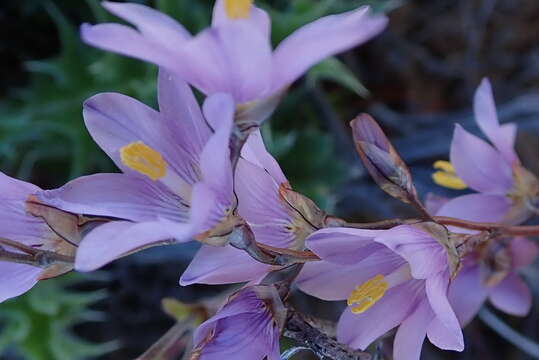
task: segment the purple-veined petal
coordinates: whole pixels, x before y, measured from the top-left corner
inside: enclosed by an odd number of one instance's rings
[[[351,48],[365,42],[382,31],[387,23],[387,18],[382,15],[373,15],[369,13],[369,8],[365,6],[356,10],[336,15],[326,16],[302,27],[283,40],[275,50],[272,63],[273,73],[272,91],[277,91],[296,80],[313,65],[328,57]]]
[[[195,171],[197,158],[177,142],[176,134],[183,130],[178,127],[179,119],[164,117],[156,111],[134,99],[127,96],[115,93],[103,93],[94,96],[85,101],[83,113],[86,125],[93,138],[98,144],[111,158],[122,171],[133,176],[148,178],[121,163],[119,151],[122,147],[134,142],[141,141],[145,144],[159,153],[168,165],[167,169],[178,175],[187,184],[192,184],[199,180],[199,174]],[[184,119],[184,121],[196,121],[199,119]],[[178,184],[178,188],[186,185]]]
[[[393,272],[405,264],[404,260],[393,252],[384,248],[356,264],[349,265],[337,264],[324,261],[320,261],[312,263],[306,263],[303,269],[299,275],[296,283],[302,291],[324,300],[343,300],[348,298],[355,287],[380,274],[385,276]]]
[[[480,279],[479,268],[476,264],[472,264],[460,270],[455,279],[453,279],[449,287],[448,296],[449,301],[462,327],[466,326],[478,312],[488,297],[488,291],[481,283]]]
[[[263,264],[255,260],[244,251],[228,246],[222,247],[203,245],[180,278],[180,285],[185,286],[196,283],[211,284],[227,284],[232,283],[247,282],[260,277],[271,270],[271,266]]]
[[[394,360],[419,360],[423,343],[425,338],[427,327],[433,317],[432,311],[427,301],[424,301],[419,304],[413,313],[404,320],[397,331],[394,342],[393,353]]]
[[[448,267],[447,255],[445,249],[428,233],[418,228],[407,225],[401,225],[380,233],[381,234],[374,240],[384,245],[404,258],[410,264],[412,276],[417,279],[425,279],[432,275],[442,271]]]
[[[257,31],[253,31],[249,24],[241,22],[235,22],[204,30],[182,47],[182,63],[181,76],[187,81],[208,95],[216,93],[227,93],[232,94],[237,103],[247,102],[262,96],[269,90],[271,70],[271,49],[269,41],[264,35]]]
[[[238,213],[247,221],[255,235],[257,241],[273,246],[286,248],[292,245],[295,236],[292,231],[287,230],[287,226],[293,221],[279,195],[279,185],[271,175],[263,169],[241,158],[237,165],[235,180],[235,191],[238,197]]]
[[[80,32],[82,40],[86,43],[101,49],[150,62],[169,69],[173,70],[178,67],[177,59],[180,58],[176,51],[173,52],[164,47],[160,43],[156,43],[144,37],[140,32],[129,26],[112,23],[106,23],[95,25],[85,24],[81,25]]]
[[[512,267],[516,269],[533,263],[539,254],[539,249],[538,245],[534,242],[524,237],[517,237],[512,240],[510,244],[510,248],[512,259]]]
[[[42,268],[32,266],[24,264],[5,262],[0,262],[0,303],[8,299],[21,295],[31,289],[38,281],[39,275],[43,272]]]
[[[499,284],[492,289],[489,299],[492,304],[500,310],[512,315],[521,316],[525,316],[530,310],[532,302],[532,297],[528,285],[515,273],[511,273]]]
[[[172,193],[161,183],[137,177],[132,177],[125,174],[97,174],[78,178],[57,189],[42,191],[36,194],[39,200],[48,205],[70,212],[91,215],[112,217],[135,221],[149,221],[162,218],[178,222],[187,222],[189,209],[182,203],[181,198]]]
[[[458,176],[470,187],[476,191],[488,193],[506,194],[511,188],[513,183],[512,170],[508,163],[506,163],[500,153],[484,141],[464,130],[460,125],[456,125],[450,151],[450,158]]]
[[[225,12],[224,5],[224,0],[217,0],[214,5],[212,19],[212,26],[217,27],[228,24],[235,21],[247,22],[252,29],[257,30],[267,38],[269,39],[271,27],[271,23],[270,18],[267,13],[263,10],[257,7],[253,4],[251,7],[250,12],[248,18],[244,19],[229,19]]]
[[[429,337],[433,337],[435,345],[441,344],[445,348],[450,348],[453,350],[462,351],[464,347],[464,343],[463,336],[459,322],[449,302],[447,295],[448,291],[449,277],[448,272],[443,272],[426,278],[425,287],[428,300],[434,314],[438,320]],[[439,338],[439,334],[443,334],[444,339]],[[443,331],[440,327],[444,327]]]
[[[326,228],[312,233],[306,240],[306,246],[325,261],[332,262],[338,264],[353,264],[358,263],[375,252],[383,249],[383,246],[375,242],[374,238],[382,234],[384,230],[367,230],[347,228]]]
[[[108,263],[133,251],[149,246],[157,244],[163,241],[174,239],[179,242],[191,240],[191,230],[189,226],[185,224],[176,225],[162,221],[134,223],[125,221],[117,221],[108,223],[100,226],[91,231],[88,235],[84,237],[77,250],[75,265],[75,269],[79,271],[92,271]]]
[[[265,146],[259,129],[250,134],[242,149],[241,156],[246,160],[266,170],[278,184],[287,183],[288,181],[276,160],[267,150]]]
[[[374,304],[371,308],[360,314],[353,314],[349,307],[344,311],[339,320],[337,327],[337,340],[354,348],[364,350],[369,344],[388,331],[397,326],[409,315],[418,302],[418,283],[421,281],[411,280],[388,290],[383,297]]]
[[[174,132],[175,142],[180,144],[193,158],[197,160],[202,150],[212,133],[202,114],[200,107],[191,90],[186,82],[180,79],[178,75],[160,67],[158,81],[158,94],[159,110],[166,122],[170,124],[171,128]]]
[[[503,156],[505,160],[508,164],[512,164],[517,158],[514,148],[514,143],[516,127],[512,124],[508,127],[503,128],[500,126],[493,97],[490,81],[485,77],[476,91],[474,98],[474,111],[476,120],[478,125],[482,131]]]

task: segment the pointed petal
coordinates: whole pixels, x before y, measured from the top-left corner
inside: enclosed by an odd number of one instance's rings
[[[196,283],[209,284],[227,284],[232,283],[247,282],[260,277],[270,271],[271,267],[256,261],[244,251],[236,249],[231,246],[220,247],[203,245],[180,278],[180,285],[185,286]]]
[[[388,275],[400,267],[405,264],[404,260],[388,249],[382,249],[358,263],[350,265],[337,264],[324,261],[320,261],[313,263],[306,263],[297,280],[296,283],[301,290],[309,294],[324,300],[343,300],[348,298],[355,287],[363,283],[377,275]]]
[[[41,268],[23,264],[4,262],[0,262],[0,303],[8,299],[21,295],[31,289],[38,281],[39,275],[44,271]]]
[[[273,73],[272,91],[277,91],[290,84],[306,72],[308,68],[326,58],[359,45],[365,42],[382,31],[387,23],[387,18],[382,15],[373,15],[369,13],[369,8],[365,6],[356,10],[336,15],[326,16],[302,27],[283,40],[275,50],[272,63]]]
[[[266,170],[278,184],[287,183],[288,181],[282,171],[278,163],[268,151],[265,146],[259,129],[253,132],[252,132],[248,138],[242,149],[241,156],[246,160]]]
[[[512,267],[516,269],[533,263],[539,254],[539,246],[534,242],[524,237],[517,237],[512,240],[510,244],[510,248],[512,259]]]
[[[367,346],[379,337],[398,325],[405,319],[406,319],[417,303],[418,288],[416,280],[411,280],[387,291],[383,297],[370,308],[363,313],[359,314],[353,314],[349,306],[344,312],[339,320],[337,327],[337,339],[353,348],[364,350]]]
[[[198,180],[198,174],[193,168],[193,161],[185,161],[185,159],[194,159],[182,144],[178,144],[176,135],[181,131],[178,127],[176,118],[165,118],[159,113],[136,100],[127,96],[115,93],[103,93],[94,96],[85,101],[83,113],[86,125],[92,137],[98,144],[111,158],[122,171],[133,176],[148,178],[136,172],[127,167],[121,162],[119,152],[120,148],[134,142],[140,141],[160,153],[172,171],[177,174],[188,184],[192,184]],[[199,120],[189,118],[184,121],[194,121]]]
[[[271,23],[268,14],[263,10],[257,7],[253,4],[250,11],[248,18],[244,19],[235,19],[233,20],[229,19],[225,12],[224,5],[224,0],[216,0],[213,10],[212,23],[212,27],[217,27],[229,24],[235,21],[239,21],[248,23],[250,27],[254,30],[260,31],[263,36],[269,39]]]
[[[521,316],[527,315],[531,308],[532,298],[528,285],[515,273],[511,273],[498,285],[492,289],[489,299],[492,304],[500,310],[512,315]]]
[[[514,135],[516,130],[516,126],[507,127],[503,128],[500,126],[496,111],[495,103],[493,97],[490,81],[484,77],[474,96],[474,111],[476,120],[478,125],[482,131],[488,138],[491,142],[501,153],[508,164],[512,164],[517,158],[514,148]]]
[[[253,31],[249,24],[241,22],[234,22],[214,28],[204,30],[182,47],[182,77],[208,95],[221,92],[231,94],[238,103],[243,103],[258,98],[269,90],[271,62],[271,49],[269,40],[258,31]]]
[[[471,265],[461,269],[455,279],[453,279],[449,287],[448,298],[451,305],[462,327],[466,326],[478,312],[488,297],[487,289],[481,284],[480,280],[479,267],[475,265]]]
[[[108,263],[133,251],[165,241],[173,238],[177,241],[189,241],[192,235],[188,225],[183,225],[182,229],[183,233],[171,224],[159,221],[151,222],[135,223],[123,221],[117,221],[105,224],[98,227],[91,231],[82,241],[77,250],[75,265],[75,269],[79,271],[92,271]],[[170,230],[174,227],[174,231]]]
[[[292,219],[280,197],[279,192],[279,185],[271,175],[263,169],[245,160],[240,158],[237,167],[235,179],[235,191],[238,198],[238,209],[239,213],[248,223],[255,235],[257,241],[273,246],[287,248],[292,245],[295,237],[294,233],[286,228],[292,223]]]
[[[435,324],[429,337],[433,337],[435,345],[442,344],[444,348],[450,348],[451,350],[462,351],[464,347],[464,343],[463,336],[459,322],[447,298],[449,279],[449,274],[446,272],[426,278],[425,287],[428,300],[434,314],[437,319]],[[439,334],[443,334],[444,339],[439,338]]]
[[[163,218],[178,222],[185,222],[188,217],[188,208],[183,205],[181,199],[172,193],[161,183],[122,174],[96,174],[78,178],[57,189],[42,191],[37,194],[38,199],[48,205],[70,212],[89,215],[113,217],[135,221],[149,221]]]
[[[212,133],[202,114],[200,107],[193,93],[187,83],[181,79],[178,75],[160,67],[158,79],[158,92],[159,110],[163,117],[174,129],[175,142],[180,144],[191,156],[198,161],[199,156],[202,150]]]
[[[366,258],[375,252],[383,249],[383,245],[377,244],[373,238],[382,234],[384,230],[367,230],[347,228],[326,228],[315,232],[306,239],[306,243],[307,247],[324,260],[338,264],[355,264]]]
[[[451,145],[450,159],[459,177],[470,187],[475,190],[480,192],[505,194],[511,189],[513,182],[511,167],[505,162],[499,152],[482,140],[464,130],[461,126],[457,125],[455,129],[453,139]]]
[[[419,360],[423,343],[425,338],[427,326],[433,317],[431,308],[425,300],[417,306],[417,308],[400,326],[395,337],[393,351],[393,356],[394,360]]]
[[[412,276],[417,279],[425,279],[437,273],[445,270],[448,266],[447,254],[444,248],[428,233],[415,227],[407,225],[401,225],[383,232],[374,240],[384,245],[404,258],[410,264]]]

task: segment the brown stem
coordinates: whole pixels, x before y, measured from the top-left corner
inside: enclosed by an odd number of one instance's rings
[[[304,315],[293,310],[289,310],[289,315],[284,330],[283,335],[296,341],[301,344],[306,346],[314,352],[319,358],[326,358],[334,360],[372,360],[371,354],[361,351],[352,349],[346,345],[338,342],[324,333],[309,324]]]
[[[74,264],[74,257],[60,254],[51,251],[38,249],[4,238],[0,238],[0,244],[22,251],[24,254],[7,251],[3,248],[0,249],[0,261],[5,261],[25,264],[40,267],[46,267],[50,265],[59,263],[66,264]]]

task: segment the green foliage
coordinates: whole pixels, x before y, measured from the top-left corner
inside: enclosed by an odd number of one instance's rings
[[[101,291],[87,292],[76,292],[65,288],[78,280],[78,276],[72,274],[59,278],[40,282],[34,288],[24,295],[0,304],[0,323],[2,327],[0,334],[0,354],[5,354],[7,350],[14,351],[29,360],[75,360],[98,356],[112,350],[117,346],[113,343],[94,344],[74,336],[70,330],[72,326],[83,321],[100,320],[100,314],[87,309],[89,305],[103,298],[105,294]]]

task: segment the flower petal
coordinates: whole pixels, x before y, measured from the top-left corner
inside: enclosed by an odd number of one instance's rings
[[[364,350],[367,346],[379,337],[400,324],[410,313],[417,304],[417,280],[411,280],[387,291],[383,297],[370,308],[363,313],[357,315],[352,313],[349,306],[344,312],[339,319],[337,327],[337,340],[354,348]]]
[[[449,280],[449,276],[448,272],[444,272],[426,279],[425,287],[428,300],[433,312],[437,319],[431,333],[427,335],[433,338],[435,346],[440,344],[442,348],[450,348],[451,350],[462,351],[464,347],[464,343],[463,336],[459,322],[449,302],[447,297]],[[438,336],[443,333],[443,340]]]
[[[383,245],[377,244],[374,240],[375,236],[379,236],[385,231],[381,230],[367,230],[347,228],[326,228],[312,233],[306,240],[307,247],[324,260],[338,264],[355,264],[366,258],[375,252],[383,249]]]
[[[70,212],[98,216],[112,217],[135,221],[149,221],[164,218],[171,221],[182,222],[187,222],[189,208],[182,204],[181,198],[173,194],[161,183],[136,177],[132,177],[125,174],[96,174],[78,178],[57,189],[42,191],[36,194],[39,200],[48,205]]]
[[[517,158],[514,148],[514,136],[517,126],[505,127],[510,124],[506,124],[504,129],[500,126],[496,111],[495,103],[493,97],[490,81],[484,77],[474,96],[474,111],[476,120],[478,125],[482,131],[488,138],[491,142],[501,153],[508,164],[512,164]]]
[[[191,230],[189,226],[184,224],[181,226],[172,226],[173,224],[161,221],[135,223],[123,221],[117,221],[105,224],[98,227],[93,230],[82,240],[77,251],[75,263],[75,269],[79,271],[92,271],[108,263],[133,251],[139,250],[145,247],[158,244],[159,242],[174,239],[179,242],[191,240]]]
[[[512,267],[516,269],[533,263],[539,254],[539,246],[534,242],[524,237],[517,237],[512,240],[510,244],[510,248],[512,259]]]
[[[393,355],[394,360],[419,360],[423,343],[425,338],[427,327],[433,317],[432,311],[426,301],[419,304],[416,310],[402,322],[397,331],[394,342]]]
[[[476,264],[475,265],[467,266],[460,270],[455,279],[453,279],[449,287],[448,298],[451,305],[462,327],[466,326],[478,312],[488,297],[487,289],[481,284],[480,279],[479,268]]]
[[[237,103],[243,103],[258,98],[269,90],[271,62],[271,50],[269,39],[258,31],[253,31],[249,24],[239,21],[204,30],[182,47],[182,66],[181,73],[182,77],[206,94],[210,95],[219,92],[232,94]]]
[[[508,163],[505,162],[499,152],[482,140],[463,129],[460,125],[456,125],[453,138],[451,145],[450,158],[458,176],[470,187],[478,192],[505,194],[511,189],[513,183],[512,170]]]
[[[425,279],[437,273],[445,270],[448,266],[447,254],[444,248],[428,233],[415,227],[407,225],[401,225],[380,233],[381,234],[374,240],[384,245],[404,258],[410,264],[412,276],[417,279]]]
[[[527,315],[531,308],[532,298],[528,285],[515,273],[511,273],[499,284],[492,289],[489,299],[492,304],[500,310],[512,315],[521,316]]]
[[[264,36],[269,39],[271,27],[271,23],[270,18],[267,13],[263,10],[257,7],[253,4],[251,7],[250,12],[248,18],[244,19],[235,19],[231,20],[226,14],[224,7],[224,0],[217,0],[214,5],[212,19],[212,26],[217,27],[228,24],[232,22],[239,21],[248,23],[250,27],[254,30],[258,30]]]
[[[359,45],[365,42],[382,31],[387,23],[387,18],[382,15],[370,15],[368,6],[363,6],[356,10],[336,15],[326,16],[302,27],[283,40],[275,50],[272,63],[273,75],[272,91],[278,91],[290,84],[298,78],[313,65],[326,58]]]
[[[44,271],[41,268],[23,264],[4,262],[0,262],[0,303],[6,300],[20,295],[26,292],[34,286],[38,281],[39,275]]]
[[[287,183],[288,181],[274,157],[268,152],[265,146],[259,129],[250,134],[242,149],[241,156],[246,160],[266,170],[278,184]]]
[[[255,260],[244,251],[229,246],[221,247],[203,245],[180,278],[180,285],[185,286],[196,283],[209,284],[227,284],[232,283],[247,282],[260,277],[271,270],[271,266],[263,264]]]

